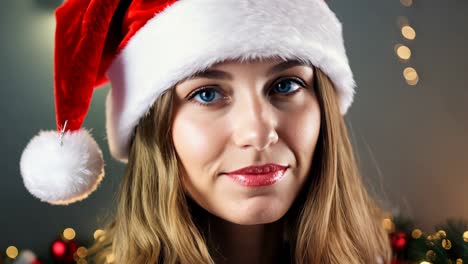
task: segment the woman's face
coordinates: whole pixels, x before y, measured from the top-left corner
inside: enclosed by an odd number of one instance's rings
[[[214,65],[209,70],[180,82],[175,88],[174,111],[172,129],[172,135],[175,148],[183,166],[181,173],[184,187],[188,195],[204,209],[217,216],[233,223],[246,225],[270,223],[280,219],[292,205],[308,175],[320,128],[320,108],[312,86],[314,75],[313,68],[293,61],[286,62],[277,58],[265,61],[244,62],[230,61]],[[277,164],[279,171],[267,174],[251,174],[255,172],[229,173],[250,166],[260,166],[267,164]]]

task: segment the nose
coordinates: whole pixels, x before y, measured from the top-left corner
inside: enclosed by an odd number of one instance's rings
[[[244,98],[240,100],[236,108],[237,110],[233,114],[234,118],[233,123],[234,125],[233,138],[236,145],[243,148],[252,147],[259,151],[263,150],[276,143],[279,137],[276,130],[278,123],[278,116],[273,106],[265,98],[261,98],[258,96],[249,96],[248,98]]]

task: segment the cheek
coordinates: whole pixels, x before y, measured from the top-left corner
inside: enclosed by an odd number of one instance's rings
[[[222,119],[211,117],[205,114],[198,114],[193,111],[183,111],[183,109],[175,114],[172,125],[172,135],[174,146],[182,166],[181,174],[183,187],[189,196],[190,196],[200,205],[205,208],[209,205],[209,200],[205,195],[212,192],[212,187],[216,178],[216,172],[212,169],[218,167],[217,165],[226,145],[227,130],[221,128],[226,127]]]
[[[172,135],[175,148],[178,155],[184,167],[189,175],[198,176],[205,171],[204,171],[219,155],[219,153],[223,151],[224,145],[224,139],[223,130],[218,128],[222,127],[221,121],[212,121],[210,122],[208,118],[202,118],[198,117],[192,113],[188,113],[181,111],[174,116],[172,127]]]
[[[295,141],[295,145],[302,150],[310,154],[315,150],[315,146],[317,142],[318,136],[320,129],[320,113],[317,108],[315,108],[306,112],[301,116],[297,118],[299,119],[296,123],[297,126],[295,136],[294,134]]]
[[[283,120],[285,121],[283,134],[285,138],[286,143],[294,153],[299,167],[305,168],[309,168],[311,163],[312,157],[317,143],[321,121],[320,110],[317,99],[313,96],[307,100],[307,103],[300,109]]]

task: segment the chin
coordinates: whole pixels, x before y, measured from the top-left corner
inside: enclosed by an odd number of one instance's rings
[[[277,210],[280,208],[260,208],[257,210],[253,210],[251,209],[247,211],[245,210],[233,210],[230,212],[237,212],[234,214],[230,213],[227,217],[222,217],[226,220],[233,223],[241,225],[249,225],[266,224],[275,222],[281,219],[285,214],[287,210]]]
[[[279,220],[281,218],[277,218],[275,219],[242,219],[239,221],[228,221],[235,224],[242,225],[255,225],[268,224],[273,223]]]

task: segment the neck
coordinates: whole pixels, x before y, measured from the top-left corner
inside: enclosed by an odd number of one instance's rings
[[[203,210],[205,214],[199,224],[200,231],[206,239],[208,247],[215,263],[220,264],[242,263],[247,264],[253,263],[260,264],[264,264],[284,263],[283,259],[287,253],[283,243],[283,229],[282,220],[269,224],[247,225],[241,225],[232,223],[211,214]]]

